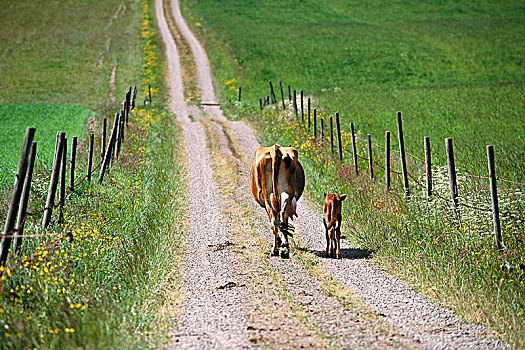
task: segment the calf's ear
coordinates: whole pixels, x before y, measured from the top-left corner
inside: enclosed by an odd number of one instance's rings
[[[323,195],[326,199],[326,194],[327,193],[323,192]]]
[[[347,195],[346,194],[342,194],[341,196],[340,194],[340,200],[342,201],[346,199]]]

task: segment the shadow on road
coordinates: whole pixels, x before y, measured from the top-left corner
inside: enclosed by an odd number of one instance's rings
[[[369,257],[373,252],[372,250],[356,248],[342,248],[341,251],[343,259],[348,259],[352,260],[359,259],[365,259]],[[311,253],[321,258],[327,258],[325,255],[325,250],[315,250],[302,247],[295,249],[302,251]]]

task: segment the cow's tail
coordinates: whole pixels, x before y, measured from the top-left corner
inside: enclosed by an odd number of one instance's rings
[[[278,182],[279,170],[282,158],[282,154],[278,145],[275,145],[274,148],[275,154],[272,158],[272,191],[274,195],[272,204],[277,214],[280,210],[280,197],[278,194]]]

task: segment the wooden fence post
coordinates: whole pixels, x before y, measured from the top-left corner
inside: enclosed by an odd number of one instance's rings
[[[271,104],[275,104],[277,102],[273,87],[273,85],[270,79],[269,83],[270,87],[270,92]]]
[[[132,88],[130,85],[129,88],[125,96],[127,104],[128,104],[128,108],[132,107],[131,106],[131,100]]]
[[[259,102],[260,110],[263,110],[263,107],[262,100],[263,99],[259,98]]]
[[[103,163],[100,170],[99,177],[99,181],[100,185],[103,181],[103,179],[105,172],[105,171],[109,164],[112,157],[113,152],[113,148],[116,140],[117,134],[117,126],[118,120],[116,117],[115,120],[110,138],[107,147],[104,158]]]
[[[101,161],[105,160],[104,159],[104,154],[106,146],[106,142],[107,126],[107,118],[104,118],[103,123],[102,133],[101,148],[101,152],[100,157],[101,155]]]
[[[61,224],[64,219],[64,209],[66,190],[66,180],[67,158],[67,138],[65,138],[64,143],[62,155],[62,161],[60,165],[61,168],[60,173],[59,196],[59,218],[58,223]]]
[[[371,141],[371,135],[369,134],[367,134],[368,161],[368,165],[370,178],[371,180],[374,179],[373,167],[373,163]]]
[[[241,102],[241,96],[242,88],[243,87],[239,86],[238,91],[238,102]]]
[[[71,153],[70,168],[69,189],[72,193],[74,191],[75,183],[74,185],[75,175],[75,170],[77,142],[77,137],[75,136],[76,137],[72,137],[72,148]]]
[[[16,231],[14,235],[14,240],[13,244],[14,248],[14,252],[17,253],[21,245],[24,228],[26,217],[30,193],[33,172],[34,168],[34,164],[36,156],[37,143],[33,141],[31,147],[28,163],[28,167],[26,175],[24,182],[22,195],[19,209],[17,218]]]
[[[124,135],[125,131],[124,124],[124,119],[122,115],[120,119],[119,132],[120,140],[117,151],[117,158],[119,157],[120,151],[122,147],[122,144],[124,140]]]
[[[405,198],[409,196],[409,189],[408,176],[406,162],[406,158],[404,144],[404,140],[402,126],[401,112],[399,110],[396,115],[397,115],[397,121],[398,135],[400,151],[401,162],[403,181],[404,190],[405,194]]]
[[[297,96],[296,91],[297,90],[293,89],[293,105],[295,116],[296,118],[298,114],[297,100]]]
[[[65,137],[65,133],[61,132],[57,132],[55,152],[52,170],[46,203],[42,223],[43,231],[47,230],[47,228],[50,222],[55,200],[57,185],[58,181],[58,177],[60,173],[60,169],[62,158],[62,154],[64,149]]]
[[[350,123],[351,133],[352,150],[353,154],[353,161],[356,175],[358,175],[358,167],[357,158],[356,143],[354,126],[353,122]]]
[[[386,131],[385,134],[385,176],[386,190],[390,189],[391,180],[390,165],[390,131]]]
[[[117,133],[116,132],[116,137],[114,141],[115,142],[113,146],[112,144],[112,151],[110,161],[112,165],[115,160],[116,160],[116,145],[117,139],[119,136],[119,128],[120,124],[119,120],[120,116],[119,113],[115,113],[114,121],[113,123],[113,127],[112,132],[114,128],[115,129]]]
[[[447,158],[448,169],[449,175],[449,182],[451,194],[451,198],[453,203],[454,209],[456,211],[458,207],[458,202],[457,197],[458,193],[457,188],[457,183],[455,165],[452,140],[451,138],[446,138],[445,143]]]
[[[490,184],[490,190],[492,203],[493,215],[493,221],[494,231],[496,246],[498,250],[502,250],[502,239],[500,223],[499,212],[499,206],[497,192],[497,185],[496,181],[497,179],[495,171],[494,148],[491,144],[486,146],[487,149],[488,165]]]
[[[126,94],[126,99],[124,103],[125,115],[125,123],[127,126],[129,114],[131,106],[131,87],[129,87],[129,91]]]
[[[132,100],[131,105],[131,109],[134,109],[135,107],[135,103],[137,92],[137,86],[135,85],[134,87]]]
[[[29,159],[34,136],[36,129],[31,127],[27,127],[22,144],[21,151],[14,182],[13,190],[3,233],[4,236],[0,242],[0,267],[5,265],[11,244],[13,234],[15,229],[15,225],[19,211],[21,198],[29,164]]]
[[[338,146],[338,150],[339,160],[343,160],[342,144],[341,140],[340,123],[339,117],[339,113],[336,113],[335,115],[336,129],[337,142]]]
[[[283,82],[279,81],[280,87],[281,96],[283,109],[286,109],[284,98],[283,88],[282,83]]]
[[[330,116],[330,139],[331,151],[333,154],[334,148],[333,131],[333,118],[334,117]]]
[[[313,114],[313,135],[314,139],[317,138],[317,113],[316,109],[314,109]]]
[[[122,116],[123,121],[124,119],[125,124],[127,123],[128,115],[129,106],[127,101],[124,101],[124,106],[123,110],[121,114]]]
[[[425,156],[426,178],[426,184],[427,196],[429,199],[432,195],[432,175],[431,156],[431,152],[430,141],[429,137],[424,137],[424,148]]]
[[[301,109],[301,123],[304,123],[304,111],[303,94],[303,90],[301,90],[300,93]]]
[[[310,116],[311,112],[311,109],[310,98],[308,98],[307,103],[307,129],[310,130],[311,122]]]
[[[92,133],[90,134],[89,143],[88,161],[87,172],[87,179],[88,183],[91,183],[91,179],[92,165],[93,159],[94,139],[94,134]]]
[[[289,102],[292,102],[291,88],[289,84],[287,85],[288,89],[288,92]]]
[[[122,123],[122,127],[120,131],[120,143],[123,143],[124,141],[124,135],[126,131],[126,127],[125,129],[126,124],[125,122],[127,117],[124,117],[122,114],[120,117],[120,122]]]
[[[323,118],[320,118],[320,135],[322,141],[324,138],[324,122]]]
[[[151,107],[152,102],[151,89],[151,84],[149,84],[148,87],[149,104]]]

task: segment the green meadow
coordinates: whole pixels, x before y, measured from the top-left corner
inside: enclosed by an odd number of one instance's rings
[[[34,139],[37,143],[38,163],[45,164],[47,168],[51,168],[53,157],[57,130],[65,131],[69,141],[74,135],[83,140],[86,130],[87,121],[94,112],[87,108],[79,106],[44,104],[22,104],[6,105],[0,105],[0,119],[2,123],[2,131],[0,135],[0,187],[12,187],[13,174],[16,170],[20,154],[21,147],[25,132],[27,126],[35,127],[37,131]]]
[[[91,108],[96,108],[108,100],[110,89],[110,75],[116,61],[115,93],[120,101],[128,87],[138,80],[138,68],[140,53],[138,42],[139,29],[135,24],[140,20],[137,1],[123,3],[117,0],[97,1],[76,1],[59,2],[22,0],[3,2],[0,11],[2,22],[0,30],[0,73],[2,77],[2,92],[0,96],[0,104],[11,103],[49,103],[81,105]]]
[[[406,149],[419,157],[423,156],[423,136],[430,136],[436,162],[445,165],[444,138],[452,137],[455,143],[458,169],[486,176],[486,144],[495,144],[497,172],[500,176],[525,183],[525,137],[520,130],[525,123],[524,103],[525,53],[525,7],[522,1],[399,1],[386,3],[374,0],[356,2],[340,1],[221,1],[219,6],[212,0],[184,0],[186,16],[197,32],[207,40],[218,87],[230,79],[236,79],[235,85],[243,87],[243,99],[246,104],[257,107],[260,98],[269,94],[268,81],[279,82],[291,86],[316,99],[316,105],[328,113],[341,112],[343,129],[348,129],[351,121],[365,134],[370,133],[374,141],[382,143],[386,129],[396,133],[395,111],[403,112]],[[222,97],[232,99],[235,95],[226,90]],[[396,138],[393,134],[393,147],[397,147]]]

